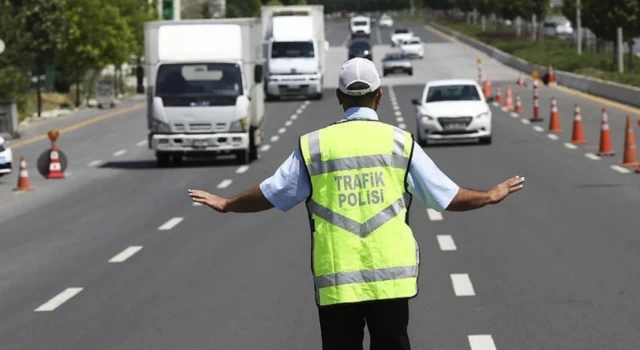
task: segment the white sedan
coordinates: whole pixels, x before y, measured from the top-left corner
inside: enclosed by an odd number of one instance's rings
[[[410,57],[418,57],[423,60],[424,56],[424,45],[419,37],[414,37],[408,40],[407,40],[402,43],[400,48],[403,53]]]
[[[410,39],[414,36],[413,32],[410,29],[406,28],[395,28],[392,33],[391,36],[391,43],[392,47],[394,47],[399,45],[403,42]]]
[[[379,26],[381,27],[385,27],[389,28],[393,27],[393,20],[390,16],[386,15],[382,15],[379,21]]]
[[[420,100],[416,99],[412,101],[416,106],[417,128],[418,132],[417,139],[421,145],[427,146],[430,141],[437,140],[448,140],[477,139],[484,144],[491,144],[492,138],[492,117],[490,108],[482,93],[480,86],[474,80],[440,80],[427,83]]]
[[[10,174],[12,171],[12,163],[13,159],[12,151],[7,142],[4,138],[0,136],[0,178],[4,175]]]

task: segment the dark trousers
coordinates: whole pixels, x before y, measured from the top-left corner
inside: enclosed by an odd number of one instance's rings
[[[371,339],[370,350],[410,350],[410,345],[407,330],[409,318],[409,299],[392,299],[357,303],[341,304],[318,307],[321,330],[322,350],[363,350],[364,326],[367,325]]]

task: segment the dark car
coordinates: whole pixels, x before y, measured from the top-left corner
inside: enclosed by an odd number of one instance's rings
[[[365,58],[371,60],[372,60],[372,47],[368,40],[354,40],[349,44],[348,51],[348,55],[349,59],[357,57]]]

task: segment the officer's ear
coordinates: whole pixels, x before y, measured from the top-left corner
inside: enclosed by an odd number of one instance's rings
[[[377,93],[376,91],[375,102],[375,109],[377,110],[378,107],[380,103],[381,99],[383,95],[383,92],[381,88],[378,88]]]
[[[338,89],[336,89],[336,96],[340,105],[343,105],[344,103],[344,101],[342,99],[342,95],[340,90]]]

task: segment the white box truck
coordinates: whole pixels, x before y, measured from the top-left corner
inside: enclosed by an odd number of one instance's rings
[[[145,24],[145,66],[148,85],[147,91],[149,142],[149,148],[155,150],[158,166],[164,166],[179,162],[186,156],[213,156],[220,153],[236,155],[238,163],[245,164],[257,158],[257,148],[262,138],[262,124],[264,116],[264,105],[262,39],[262,28],[258,19],[210,19],[206,20],[168,21],[149,22]]]
[[[299,6],[262,6],[261,11],[264,45],[264,54],[267,60],[265,78],[265,92],[268,100],[276,99],[285,96],[305,96],[317,99],[322,99],[325,59],[330,44],[325,40],[324,15],[324,9],[322,5],[303,5]]]

